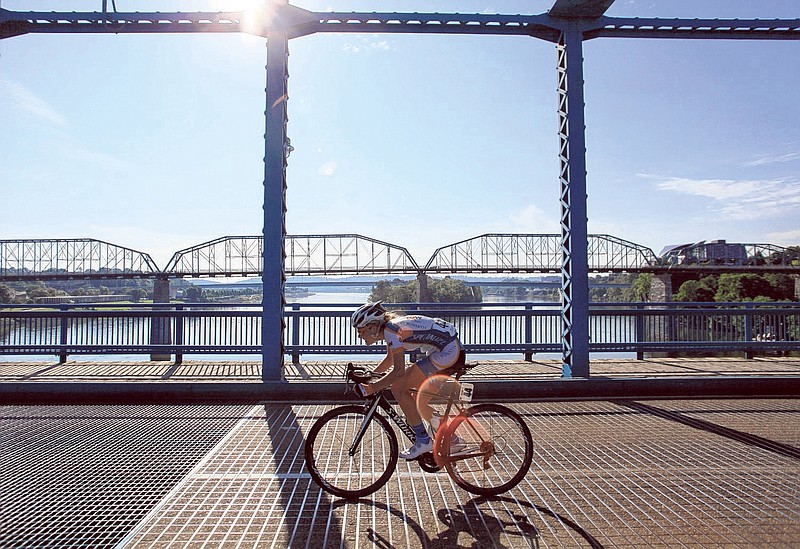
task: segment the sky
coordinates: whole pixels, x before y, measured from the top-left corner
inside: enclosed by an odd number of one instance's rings
[[[261,235],[262,227],[266,40],[245,34],[127,35],[31,34],[0,40],[0,239],[93,238],[149,253],[163,269],[173,252],[224,236]],[[288,135],[294,148],[287,166],[287,232],[292,235],[355,233],[406,247],[420,265],[439,247],[487,233],[560,233],[556,52],[554,44],[529,37],[325,33],[290,41]],[[667,245],[717,239],[735,242],[800,246],[800,41],[622,39],[600,38],[584,42],[585,100],[589,234],[609,234],[659,251]],[[622,17],[741,18],[800,18],[798,0],[616,0],[606,15]],[[484,13],[544,14],[553,0],[358,0],[296,0],[292,4],[313,11]],[[253,6],[253,1],[114,0],[118,11],[228,11]],[[22,11],[100,11],[102,0],[0,0],[0,8]]]

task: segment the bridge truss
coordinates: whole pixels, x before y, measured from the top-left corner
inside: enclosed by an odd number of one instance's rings
[[[284,242],[285,264],[285,275],[327,275],[417,273],[420,268],[405,248],[356,234],[340,235],[287,235]],[[261,276],[263,272],[263,238],[259,236],[241,236],[237,237],[225,237],[176,252],[165,269],[169,276],[179,277],[192,276]]]
[[[44,279],[106,278],[142,278],[151,277],[157,274],[159,268],[148,254],[99,240],[89,239],[27,239],[23,240],[0,240],[0,280],[12,281],[19,280]]]
[[[286,0],[272,0],[256,8],[239,12],[201,13],[110,13],[104,0],[102,12],[73,13],[17,12],[0,8],[0,39],[32,33],[120,33],[243,32],[265,37],[268,42],[265,124],[264,219],[263,244],[263,371],[265,380],[281,379],[285,266],[284,253],[286,198],[288,63],[288,41],[309,34],[330,32],[471,34],[528,36],[554,43],[557,55],[561,225],[562,328],[564,376],[589,377],[588,241],[583,82],[583,42],[594,38],[763,39],[800,39],[800,20],[717,20],[613,18],[603,15],[615,0],[556,0],[548,13],[535,15],[440,14],[311,12],[289,5]]]
[[[348,275],[439,274],[560,273],[562,256],[560,234],[514,234],[488,233],[438,248],[423,266],[404,247],[357,234],[310,235],[287,235],[284,240],[285,270],[287,276],[317,275],[326,276]],[[259,235],[222,237],[175,252],[162,272],[148,254],[94,239],[0,240],[0,281],[71,279],[221,277],[263,276],[263,238]],[[680,271],[703,272],[764,272],[800,274],[800,251],[771,244],[750,244],[706,242],[676,246],[658,258],[650,248],[610,235],[588,235],[588,268],[592,272],[648,272],[666,274]]]
[[[561,236],[556,234],[495,234],[482,235],[437,249],[423,269],[425,273],[513,273],[560,272],[562,259]],[[606,272],[631,272],[656,266],[659,260],[649,248],[608,235],[588,235],[588,265],[590,270]]]

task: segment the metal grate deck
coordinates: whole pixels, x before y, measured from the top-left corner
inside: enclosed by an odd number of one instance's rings
[[[261,383],[261,363],[256,361],[213,361],[187,360],[180,364],[166,362],[96,362],[86,359],[78,359],[64,364],[39,362],[0,362],[0,382],[67,382],[71,381],[182,382],[208,381]],[[724,358],[650,358],[642,360],[626,359],[592,359],[592,376],[620,378],[633,378],[700,377],[796,375],[800,372],[800,357],[759,357],[752,359]],[[560,379],[562,374],[562,364],[560,360],[537,359],[530,362],[519,360],[474,359],[481,364],[466,375],[464,379],[481,380],[499,380],[503,379],[526,380]],[[301,364],[285,363],[284,373],[287,380],[316,382],[342,381],[347,361],[306,360]],[[375,367],[375,359],[358,363],[370,367]]]
[[[704,402],[651,402],[643,409],[626,402],[536,403],[513,406],[525,416],[535,435],[535,461],[524,483],[500,499],[477,498],[455,487],[445,473],[423,474],[415,464],[401,464],[389,485],[371,497],[352,504],[332,498],[313,485],[303,469],[302,434],[328,407],[275,405],[253,409],[228,440],[137,528],[128,547],[655,547],[755,546],[772,547],[800,539],[800,495],[798,491],[800,408],[797,401],[712,401]],[[711,421],[691,425],[678,421],[683,414],[713,419],[721,414],[731,426],[715,433]]]
[[[0,413],[0,548],[109,547],[115,545],[138,522],[222,439],[241,418],[249,406],[54,406],[14,407],[2,406]]]
[[[539,402],[511,405],[525,417],[534,435],[534,462],[525,480],[515,490],[495,499],[475,497],[454,486],[446,473],[425,474],[414,464],[401,463],[390,483],[368,499],[348,503],[329,496],[312,483],[305,471],[302,454],[303,434],[329,406],[271,403],[265,406],[146,406],[0,407],[0,547],[123,547],[127,548],[330,547],[366,548],[409,547],[765,547],[796,546],[800,534],[800,399],[760,400]]]

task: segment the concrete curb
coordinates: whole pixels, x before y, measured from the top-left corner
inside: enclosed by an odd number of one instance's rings
[[[282,401],[301,404],[311,402],[342,402],[356,400],[342,382],[269,382],[265,383],[209,382],[10,382],[0,384],[0,401],[4,404],[128,404],[245,403],[267,401],[273,402]],[[476,382],[475,401],[599,400],[622,399],[701,398],[800,398],[800,376],[765,376],[685,377],[663,378],[600,378],[560,380],[504,380]]]

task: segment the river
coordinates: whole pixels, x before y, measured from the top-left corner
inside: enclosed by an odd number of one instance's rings
[[[326,292],[321,291],[304,296],[291,296],[290,302],[307,305],[316,303],[325,304],[340,304],[350,306],[368,301],[369,292],[365,291]],[[137,354],[113,354],[111,355],[70,355],[69,359],[73,361],[124,362],[148,361],[149,355]],[[227,361],[260,361],[260,354],[188,354],[184,355],[184,360],[202,360],[214,362]],[[52,355],[6,355],[0,354],[0,362],[31,362],[52,363],[56,357]],[[378,360],[380,355],[352,355],[348,356],[340,354],[322,355],[315,355],[304,356],[304,361],[323,360]],[[470,359],[496,359],[519,360],[523,357],[517,352],[516,354],[500,354],[470,355]],[[635,353],[593,353],[591,358],[633,358]],[[514,302],[519,303],[519,301],[501,296],[485,296],[485,303],[497,303]],[[534,356],[539,359],[560,359],[560,353],[541,353]]]

